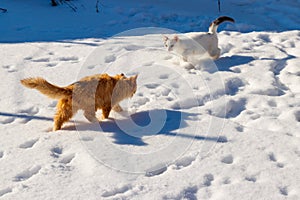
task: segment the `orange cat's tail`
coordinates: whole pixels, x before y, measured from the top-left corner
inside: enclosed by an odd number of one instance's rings
[[[56,85],[51,84],[44,79],[39,77],[35,78],[29,78],[21,80],[21,83],[25,86],[32,89],[36,89],[42,93],[43,94],[51,98],[58,99],[70,96],[72,96],[72,89],[67,87],[66,88],[62,87],[54,86]]]

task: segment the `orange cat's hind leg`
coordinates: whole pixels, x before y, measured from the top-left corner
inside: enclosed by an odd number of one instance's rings
[[[72,119],[73,113],[77,112],[72,108],[72,100],[68,99],[62,99],[58,101],[57,107],[57,111],[54,118],[54,124],[53,131],[60,130],[63,124],[64,123],[70,120],[71,117]]]
[[[102,108],[102,117],[103,119],[107,119],[109,116],[109,114],[111,110],[111,106],[105,106],[103,107]]]

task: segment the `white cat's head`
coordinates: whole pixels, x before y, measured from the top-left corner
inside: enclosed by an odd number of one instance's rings
[[[176,44],[178,43],[179,39],[177,35],[176,34],[173,38],[169,38],[168,36],[163,35],[163,39],[164,45],[167,49],[169,51],[173,51]]]

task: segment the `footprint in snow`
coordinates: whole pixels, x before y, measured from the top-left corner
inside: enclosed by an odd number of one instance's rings
[[[113,55],[108,55],[110,56],[106,56],[105,59],[105,63],[110,63],[115,61],[116,59],[117,58]]]
[[[39,108],[37,107],[33,107],[35,106],[31,107],[30,107],[26,109],[19,110],[18,113],[24,114],[29,116],[27,117],[29,118],[25,118],[20,121],[20,123],[25,124],[32,120],[30,117],[30,116],[35,115],[39,112]]]
[[[19,148],[26,149],[31,148],[35,145],[38,140],[39,139],[33,139],[28,141],[27,141],[19,145]]]
[[[277,107],[277,103],[275,101],[271,100],[269,102],[268,100],[268,105],[271,107]]]
[[[54,158],[59,159],[59,161],[58,162],[64,165],[66,165],[72,162],[72,161],[75,157],[75,153],[71,153],[66,155],[63,155],[63,148],[58,146],[54,147],[50,149],[51,154],[50,155]],[[59,166],[62,167],[64,168],[64,166]]]
[[[180,193],[179,197],[175,199],[183,199],[192,200],[196,200],[198,199],[196,195],[198,191],[198,187],[196,186],[193,186],[186,188],[182,191]]]
[[[225,177],[224,179],[223,177],[222,183],[226,185],[226,184],[230,184],[231,182],[231,181],[230,177]]]
[[[131,190],[132,186],[130,185],[124,185],[124,186],[116,188],[113,188],[115,189],[109,191],[105,191],[102,195],[102,197],[110,197],[114,196],[118,194],[122,194],[130,190]]]
[[[87,69],[93,69],[97,66],[95,65],[91,65],[87,66]]]
[[[169,56],[165,56],[163,59],[165,60],[169,60],[173,58],[173,56],[167,55]]]
[[[139,105],[144,105],[149,102],[150,102],[150,99],[145,97],[139,97],[141,98],[137,98],[135,101],[136,104]]]
[[[235,77],[236,78],[232,78],[225,81],[225,91],[227,95],[233,96],[237,94],[240,90],[241,87],[245,86],[245,85],[242,79]]]
[[[190,156],[185,156],[187,157],[183,157],[175,161],[174,166],[175,164],[175,169],[180,170],[178,169],[182,169],[189,166],[195,161],[196,157]]]
[[[251,182],[255,183],[257,180],[255,176],[246,176],[245,179],[246,180],[250,182]]]
[[[150,84],[146,84],[145,87],[149,89],[155,89],[161,85],[154,83]]]
[[[228,156],[224,156],[221,160],[222,163],[228,164],[232,164],[234,159],[232,155],[226,155]]]
[[[172,83],[171,85],[172,87],[177,89],[178,87],[179,89],[179,85],[176,83]]]
[[[31,59],[32,62],[39,62],[37,63],[44,62],[49,62],[50,60],[50,58],[38,58],[36,59]]]
[[[0,159],[4,157],[4,152],[2,151],[0,151]]]
[[[64,57],[59,57],[58,60],[61,61],[67,62],[70,61],[76,62],[80,59],[79,58],[75,56],[71,56],[67,57],[68,56]]]
[[[49,151],[51,152],[51,156],[55,158],[59,158],[60,156],[63,152],[63,148],[56,146],[58,147],[54,147]]]
[[[146,67],[148,66],[151,66],[155,63],[152,61],[148,62],[147,62],[142,65]]]
[[[271,151],[268,155],[269,160],[273,162],[277,162],[277,160],[274,153],[272,152]]]
[[[300,156],[300,150],[296,149],[294,152],[299,158]]]
[[[7,194],[12,192],[12,188],[8,188],[10,187],[3,189],[0,190],[0,197],[1,197]]]
[[[65,164],[69,164],[75,157],[75,154],[73,153],[70,154],[65,156],[58,162]]]
[[[48,107],[53,108],[55,108],[57,104],[57,101],[52,101],[48,106]]]
[[[28,169],[27,169],[22,172],[18,174],[14,177],[14,181],[18,182],[27,180],[34,176],[34,175],[38,174],[41,168],[41,166],[37,165],[32,167]]]
[[[17,72],[17,67],[13,65],[8,65],[1,67],[6,70],[6,71],[10,73],[15,72]]]
[[[282,187],[279,187],[279,191],[281,195],[286,196],[288,196],[288,190],[286,186]]]
[[[170,97],[167,97],[166,100],[170,102],[175,100],[173,99],[175,98]]]
[[[38,113],[39,112],[39,108],[34,106],[24,109],[19,110],[18,113],[26,114],[30,115],[34,115]]]
[[[169,96],[170,92],[171,94],[171,89],[167,88],[163,88],[163,89],[160,90],[162,91],[159,91],[162,96]]]
[[[284,168],[284,164],[282,163],[277,163],[277,165],[275,165],[279,168]]]
[[[54,67],[58,65],[58,63],[49,63],[45,66],[50,67]]]
[[[169,75],[167,74],[161,74],[160,76],[159,74],[159,79],[168,79],[169,77]]]
[[[219,136],[219,138],[217,140],[218,143],[227,143],[228,141],[227,137],[225,136]]]
[[[9,124],[15,121],[15,118],[13,117],[8,117],[4,118],[3,121],[1,118],[0,123],[1,124]]]
[[[284,164],[280,162],[279,163],[274,153],[272,152],[271,151],[268,155],[269,160],[276,163],[276,166],[279,168],[284,168]]]
[[[203,185],[208,187],[211,186],[212,182],[214,181],[214,177],[213,174],[205,174],[203,177]]]
[[[296,111],[294,115],[295,115],[295,118],[297,122],[300,122],[300,110]]]
[[[153,169],[148,169],[145,174],[146,177],[151,177],[156,176],[162,174],[167,171],[167,166],[163,165],[160,165],[156,167],[151,168]]]
[[[127,45],[129,46],[125,46],[124,49],[128,51],[134,51],[139,50],[145,48],[143,46],[133,45]]]
[[[244,132],[244,127],[241,125],[239,125],[235,127],[238,132]]]
[[[247,101],[246,103],[246,99],[242,98],[237,100],[236,101],[232,100],[229,101],[226,106],[227,111],[226,114],[226,118],[234,118],[238,116],[247,108],[245,108]]]
[[[80,140],[87,142],[89,141],[93,141],[95,139],[92,137],[88,136],[84,136],[80,138],[82,139]]]
[[[33,59],[33,57],[25,57],[24,60],[28,61]]]

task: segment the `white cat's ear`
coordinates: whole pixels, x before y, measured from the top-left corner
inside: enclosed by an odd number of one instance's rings
[[[163,41],[167,41],[169,38],[167,36],[163,35],[162,34]]]
[[[177,43],[179,39],[179,38],[176,34],[174,37],[174,39]]]

